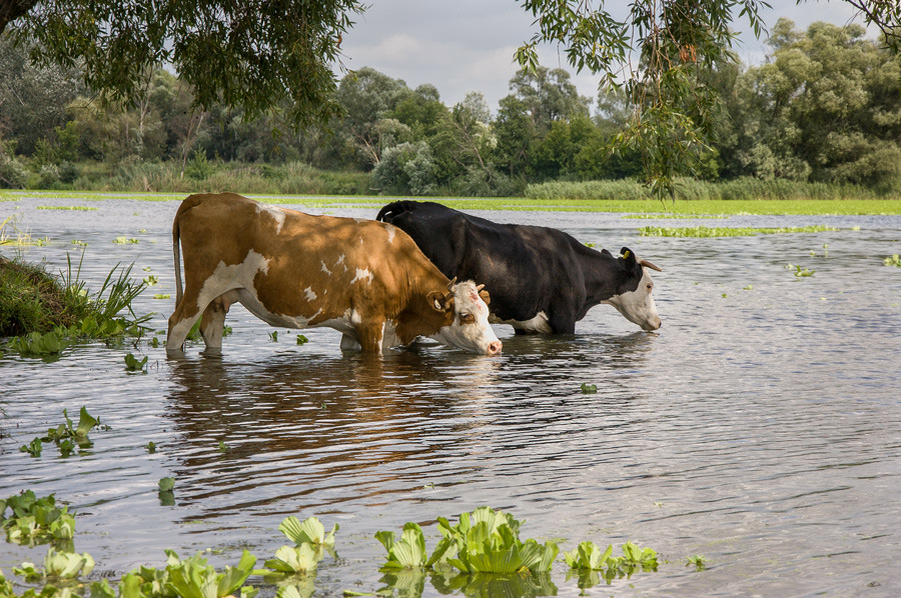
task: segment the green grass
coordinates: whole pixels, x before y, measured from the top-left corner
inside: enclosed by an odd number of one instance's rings
[[[18,259],[8,260],[0,256],[0,337],[25,335],[31,333],[45,333],[61,327],[79,335],[91,337],[108,335],[144,322],[149,316],[136,317],[131,308],[131,303],[145,288],[145,283],[133,283],[130,278],[131,266],[120,269],[118,263],[111,271],[97,293],[89,293],[83,281],[79,279],[81,263],[74,268],[70,259],[67,270],[58,276],[50,275],[42,265],[28,263]],[[123,319],[119,314],[125,311],[131,316]]]
[[[465,198],[417,198],[409,199],[437,201],[452,208],[470,211],[475,210],[573,212],[604,212],[653,215],[662,218],[726,217],[732,215],[901,215],[901,199],[853,199],[831,200],[815,199],[793,200],[764,199],[748,200],[680,200],[664,203],[654,199],[617,200],[607,199]],[[182,201],[188,193],[153,193],[139,192],[103,193],[80,191],[5,191],[0,192],[0,199],[15,201],[21,199],[65,199],[71,201],[103,201],[125,199],[148,201]],[[300,195],[252,194],[248,196],[270,203],[319,208],[344,207],[377,208],[392,201],[403,198],[395,197],[328,195]]]
[[[742,227],[730,228],[697,226],[699,227],[655,227],[651,226],[640,228],[639,232],[641,236],[674,237],[720,237],[753,236],[760,234],[801,233],[808,233],[834,231],[838,229],[821,225],[813,225],[815,226],[767,228]]]

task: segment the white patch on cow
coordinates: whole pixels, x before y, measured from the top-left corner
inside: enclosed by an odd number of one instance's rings
[[[345,254],[341,254],[335,264],[335,266],[337,266],[342,265],[346,257]],[[345,265],[345,269],[346,271],[346,267]]]
[[[382,340],[382,347],[383,351],[398,346],[402,345],[400,338],[396,335],[396,322],[392,320],[388,320],[383,327]]]
[[[281,209],[275,206],[268,204],[261,204],[257,204],[256,209],[258,214],[266,213],[274,219],[276,223],[276,234],[279,234],[283,227],[286,217],[286,213]]]
[[[396,235],[396,227],[386,223],[385,227],[388,233],[388,245],[392,244],[394,239]]]
[[[515,329],[531,333],[551,334],[553,332],[549,324],[547,314],[543,311],[539,311],[533,318],[524,321],[512,320],[492,320],[500,323],[510,325]]]
[[[373,278],[373,274],[366,268],[356,268],[356,272],[355,277],[351,280],[349,284],[353,284],[358,281],[367,280],[371,285]]]
[[[311,287],[307,287],[304,291],[305,296],[307,300],[308,301],[312,301],[316,299],[317,298],[317,294],[313,291]]]
[[[442,327],[440,331],[430,337],[439,342],[450,345],[469,352],[488,354],[499,354],[502,346],[488,320],[488,310],[487,306],[478,294],[476,286],[472,281],[465,281],[455,285],[452,290],[454,297],[454,317],[451,325]],[[461,314],[470,314],[475,317],[473,322],[465,324],[461,323]]]
[[[326,274],[331,275],[332,273],[328,268],[325,262],[321,260],[321,270],[326,273]]]
[[[653,281],[646,267],[642,267],[643,275],[635,291],[629,291],[613,296],[602,302],[612,305],[625,317],[630,321],[640,326],[643,330],[650,331],[658,329],[661,325],[661,320],[657,311],[652,293]]]
[[[218,297],[229,291],[241,288],[254,289],[254,279],[258,272],[268,273],[269,259],[251,249],[242,263],[228,266],[224,262],[220,261],[212,275],[205,281],[198,295],[197,305],[205,306]]]

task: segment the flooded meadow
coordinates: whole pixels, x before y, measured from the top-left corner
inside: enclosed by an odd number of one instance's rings
[[[137,314],[155,312],[147,336],[121,342],[76,344],[54,362],[7,353],[0,360],[0,499],[30,488],[40,497],[52,493],[76,512],[75,548],[97,560],[92,578],[119,577],[139,565],[163,566],[167,547],[184,557],[205,550],[216,565],[235,564],[245,548],[262,562],[286,541],[277,528],[285,516],[318,517],[329,530],[337,522],[336,558],[325,557],[311,583],[317,597],[383,591],[385,551],[373,535],[415,521],[422,526],[430,550],[440,538],[435,522],[487,504],[524,520],[521,537],[556,542],[566,552],[588,539],[603,548],[631,541],[658,551],[658,569],[584,588],[559,556],[548,585],[448,586],[427,576],[421,595],[559,596],[901,596],[901,393],[901,268],[883,265],[883,258],[901,251],[901,216],[733,216],[722,219],[653,220],[654,226],[793,227],[824,225],[835,230],[728,237],[688,238],[639,235],[647,222],[605,212],[477,211],[495,221],[552,226],[614,253],[624,246],[663,269],[654,275],[656,304],[663,326],[645,333],[606,304],[592,308],[570,336],[515,336],[510,326],[494,326],[504,345],[501,357],[472,355],[430,343],[378,357],[340,352],[340,333],[329,329],[272,329],[237,305],[230,311],[221,355],[205,355],[202,342],[189,342],[183,359],[166,358],[165,324],[175,305],[170,224],[179,204],[116,197],[90,201],[22,195],[21,200],[0,202],[0,221],[15,215],[17,226],[50,243],[23,248],[22,256],[55,272],[85,251],[81,277],[96,289],[116,263],[134,264],[133,277],[157,279],[132,305]],[[51,444],[36,458],[19,448],[84,407],[105,426],[90,433],[93,446],[64,458]],[[374,218],[380,205],[310,206],[295,198],[268,199],[309,213]],[[0,567],[7,577],[24,561],[41,562],[47,549],[0,542]],[[127,353],[148,357],[145,372],[128,372],[123,360]],[[157,483],[174,477],[173,501],[162,500]],[[685,565],[693,555],[705,555],[706,570]],[[77,205],[96,210],[37,209]],[[275,590],[255,580],[265,596]]]

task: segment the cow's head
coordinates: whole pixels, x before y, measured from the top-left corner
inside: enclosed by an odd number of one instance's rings
[[[430,336],[435,340],[470,352],[492,355],[501,354],[502,344],[496,336],[488,321],[488,309],[487,304],[490,300],[488,292],[483,289],[484,285],[477,286],[471,281],[456,283],[456,278],[448,283],[448,292],[433,291],[428,294],[428,301],[432,309],[446,314],[450,323],[443,326],[438,333]]]
[[[612,304],[625,318],[640,326],[643,330],[650,331],[658,329],[661,325],[661,320],[657,311],[652,293],[653,287],[653,281],[649,273],[650,269],[661,271],[661,269],[653,264],[644,260],[638,261],[634,253],[625,247],[621,249],[622,256],[616,260],[621,270],[618,280],[616,293],[605,302]]]

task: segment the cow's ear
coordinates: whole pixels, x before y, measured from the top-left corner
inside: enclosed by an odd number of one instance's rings
[[[488,291],[483,289],[479,293],[479,295],[486,305],[490,304],[490,295]]]
[[[620,252],[625,265],[626,269],[631,270],[640,267],[637,262],[635,254],[628,247],[623,247]]]
[[[432,291],[427,296],[427,300],[430,306],[437,311],[442,312],[446,312],[450,310],[453,303],[453,295],[443,293],[439,291]]]

